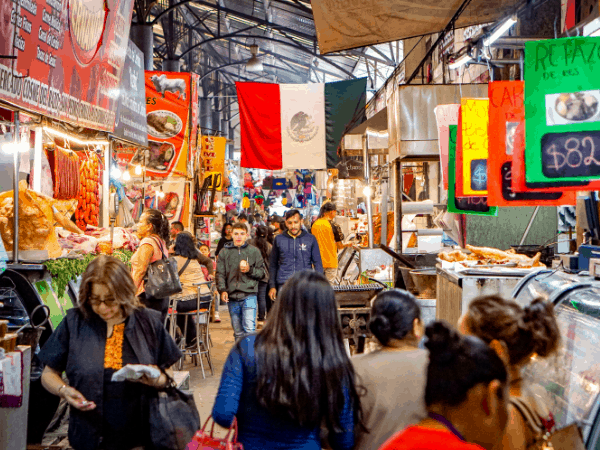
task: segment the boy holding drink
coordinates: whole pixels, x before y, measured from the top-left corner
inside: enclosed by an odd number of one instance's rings
[[[226,244],[219,255],[217,267],[217,287],[223,302],[227,303],[236,340],[254,332],[256,325],[258,283],[264,276],[264,263],[260,251],[255,247],[247,244],[248,234],[246,225],[238,222],[232,226],[232,234],[233,242]]]

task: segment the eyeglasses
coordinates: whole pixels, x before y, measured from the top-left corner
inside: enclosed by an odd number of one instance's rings
[[[116,306],[118,302],[114,299],[108,299],[102,300],[94,299],[90,299],[90,304],[92,307],[96,307],[103,303],[105,306],[110,307]]]

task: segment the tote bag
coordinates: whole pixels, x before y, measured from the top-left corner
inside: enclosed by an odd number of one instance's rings
[[[182,286],[178,274],[177,261],[173,258],[168,258],[165,254],[162,247],[158,241],[153,238],[157,242],[162,254],[162,259],[155,261],[148,266],[144,288],[147,295],[158,299],[162,299],[182,292]]]

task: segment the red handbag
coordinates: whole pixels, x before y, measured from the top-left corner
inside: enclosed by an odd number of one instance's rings
[[[210,434],[206,434],[206,428],[212,417],[211,415],[205,423],[201,430],[197,431],[192,440],[187,446],[186,450],[243,450],[244,448],[242,444],[237,442],[238,434],[237,419],[234,417],[233,423],[232,423],[225,438],[220,438],[214,437],[214,428],[215,424],[214,419],[211,427]]]

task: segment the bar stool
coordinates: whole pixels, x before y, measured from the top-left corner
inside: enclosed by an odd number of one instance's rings
[[[206,377],[202,356],[205,356],[211,370],[211,374],[214,375],[214,371],[212,363],[209,327],[209,319],[210,311],[213,300],[212,296],[202,295],[201,290],[202,286],[210,286],[212,282],[194,283],[197,288],[196,305],[196,309],[188,312],[182,312],[177,310],[177,305],[181,298],[172,299],[165,324],[170,321],[168,329],[170,334],[177,343],[177,328],[176,320],[178,315],[185,316],[184,329],[179,331],[182,333],[178,346],[183,355],[177,364],[178,370],[181,370],[186,356],[190,356],[191,359],[197,367],[199,360],[204,378]],[[193,344],[187,342],[187,332],[190,318],[196,331],[196,342]]]

